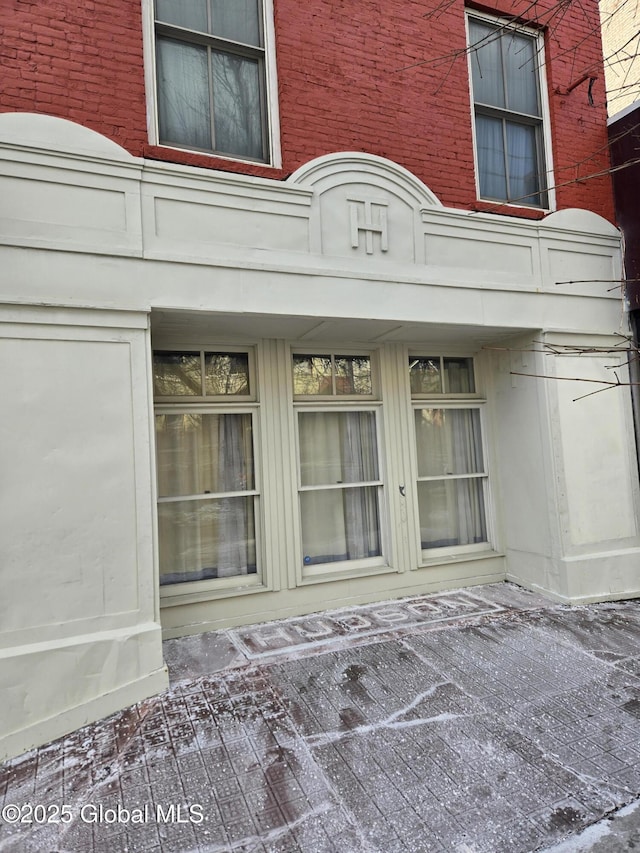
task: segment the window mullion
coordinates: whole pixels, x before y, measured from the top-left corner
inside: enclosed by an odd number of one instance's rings
[[[213,24],[212,3],[208,0],[206,0],[208,33],[214,33]]]
[[[503,117],[502,122],[503,143],[505,176],[506,186],[506,193],[507,201],[512,200],[509,167],[509,156],[507,135],[506,128],[507,121]]]
[[[500,51],[500,55],[502,74],[502,81],[504,98],[505,108],[509,110],[509,90],[507,76],[507,71],[505,59],[504,42],[506,35],[503,30],[500,34],[498,39]]]
[[[211,46],[207,46],[208,87],[209,99],[210,121],[211,144],[214,151],[216,148],[215,123],[215,98],[213,90],[213,73],[212,50]]]

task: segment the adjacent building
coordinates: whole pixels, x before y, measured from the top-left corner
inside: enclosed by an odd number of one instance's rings
[[[274,0],[105,0],[103,4],[13,0],[3,23],[0,134],[0,366],[2,372],[0,674],[3,697],[0,751],[10,756],[160,690],[167,684],[160,639],[358,603],[509,579],[568,604],[640,595],[637,474],[627,367],[627,317],[620,289],[620,236],[614,221],[603,87],[584,70],[602,67],[597,5],[589,0],[558,13],[556,3],[444,4]]]

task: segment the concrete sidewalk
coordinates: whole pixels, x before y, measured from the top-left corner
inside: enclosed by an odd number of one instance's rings
[[[165,648],[173,685],[169,691],[0,767],[0,851],[24,853],[121,853],[221,853],[225,851],[284,853],[380,853],[442,851],[461,853],[615,851],[640,849],[640,666],[640,601],[565,608],[506,583],[338,611],[167,642]]]

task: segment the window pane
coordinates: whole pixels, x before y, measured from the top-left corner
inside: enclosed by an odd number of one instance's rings
[[[333,391],[332,382],[332,365],[330,356],[318,356],[299,354],[293,354],[293,373],[294,395],[310,396],[321,395],[332,395]]]
[[[447,393],[475,393],[475,388],[472,358],[456,358],[444,357],[445,389]]]
[[[477,151],[480,186],[480,193],[482,197],[504,200],[508,198],[505,168],[505,158],[502,120],[478,114],[476,114],[476,127]]]
[[[470,20],[469,27],[470,33],[472,78],[474,101],[484,104],[500,107],[505,107],[505,99],[499,30],[487,24],[482,23],[476,20]],[[477,43],[478,47],[473,48]]]
[[[206,149],[212,148],[209,97],[207,48],[159,38],[157,42],[158,108],[160,142]]]
[[[454,475],[484,472],[484,466],[482,450],[479,409],[448,409],[424,408],[415,410],[416,441],[418,462],[418,473],[420,477]]]
[[[508,33],[503,36],[503,47],[504,51],[507,85],[507,106],[511,110],[532,115],[540,115],[537,86],[537,65],[535,55],[535,43],[533,39],[512,33]]]
[[[257,46],[262,46],[260,26],[259,0],[211,0],[212,16],[212,32],[218,36],[227,39]]]
[[[529,125],[522,125],[511,122],[506,122],[509,170],[510,198],[519,202],[538,205],[542,203],[538,192],[540,188],[538,170],[538,161],[536,147],[536,128]]]
[[[225,395],[246,395],[250,394],[249,377],[249,362],[247,353],[205,353],[205,393],[212,396]]]
[[[206,0],[156,0],[156,20],[188,29],[204,32],[208,32]]]
[[[254,488],[252,425],[250,414],[210,414],[182,413],[178,414],[160,414],[156,416],[156,435],[158,486],[159,497],[241,491]]]
[[[159,396],[173,396],[202,395],[201,370],[200,353],[155,351],[153,355],[154,385],[154,395]]]
[[[423,394],[442,393],[443,389],[440,371],[440,357],[409,357],[410,386],[412,394]]]
[[[381,552],[377,487],[363,487],[359,488],[327,490],[304,492],[300,495],[302,523],[303,563],[307,565],[380,556]]]
[[[422,549],[473,544],[487,541],[487,534],[482,481],[479,479],[418,482],[418,501]]]
[[[335,356],[336,384],[336,393],[348,395],[359,394],[372,395],[371,365],[369,356]]]
[[[375,414],[371,412],[299,412],[299,436],[301,485],[308,486],[377,481],[379,477],[378,468]]]
[[[215,145],[216,150],[225,153],[257,159],[263,159],[263,146],[259,75],[259,63],[255,60],[212,51],[212,62],[214,109]]]
[[[160,584],[167,584],[256,573],[256,553],[254,507],[254,497],[235,497],[197,501],[181,501],[158,504],[160,577]]]

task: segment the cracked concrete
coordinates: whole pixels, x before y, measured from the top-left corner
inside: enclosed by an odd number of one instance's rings
[[[640,686],[640,603],[626,602],[572,608],[556,605],[507,583],[336,611],[316,616],[168,641],[164,647],[173,682],[170,690],[0,767],[0,853],[137,853],[221,853],[225,851],[300,853],[431,853],[510,853],[633,850],[640,844]]]

